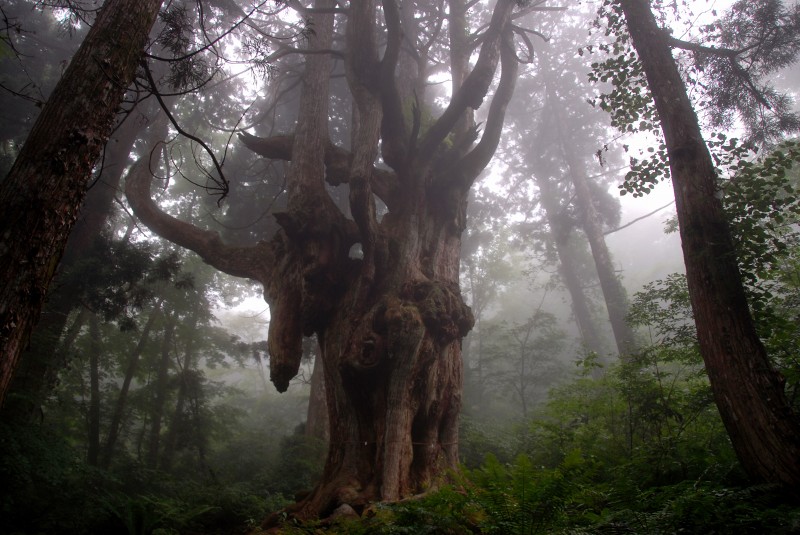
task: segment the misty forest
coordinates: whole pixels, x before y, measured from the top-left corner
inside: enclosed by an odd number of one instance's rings
[[[800,533],[800,104],[800,2],[780,0],[3,0],[0,11],[0,534],[545,534]]]

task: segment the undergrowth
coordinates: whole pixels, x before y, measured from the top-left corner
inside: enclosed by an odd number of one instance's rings
[[[431,534],[454,535],[481,534],[514,535],[555,534],[571,535],[594,534],[632,534],[651,535],[684,533],[697,534],[800,534],[800,508],[790,503],[779,489],[769,486],[727,486],[721,481],[685,481],[671,485],[640,490],[638,495],[621,492],[607,482],[599,481],[596,462],[576,449],[567,455],[561,464],[554,468],[535,467],[527,455],[520,455],[512,463],[502,464],[492,455],[488,455],[482,467],[453,474],[454,483],[420,498],[393,504],[375,505],[361,518],[342,518],[330,524],[317,523],[284,527],[282,532],[291,535],[330,533],[357,535],[407,535]]]

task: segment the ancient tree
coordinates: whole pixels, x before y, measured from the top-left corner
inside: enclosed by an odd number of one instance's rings
[[[100,11],[90,31],[45,105],[7,177],[0,184],[0,199],[3,209],[0,219],[0,360],[0,405],[4,398],[21,352],[27,344],[32,329],[38,318],[47,290],[88,187],[88,179],[113,126],[115,116],[127,88],[133,80],[151,29],[161,4],[160,0],[121,0],[106,3]]]
[[[164,213],[150,198],[150,173],[144,166],[129,175],[125,194],[138,217],[157,234],[193,251],[221,271],[261,282],[272,314],[269,329],[270,375],[277,389],[283,392],[299,370],[303,336],[318,336],[330,426],[330,445],[322,482],[293,511],[298,517],[324,516],[345,505],[359,511],[370,502],[396,500],[435,485],[446,469],[456,466],[462,382],[461,341],[474,320],[458,289],[459,257],[468,191],[495,151],[517,73],[513,0],[498,0],[491,12],[470,8],[486,18],[478,36],[469,34],[467,1],[451,0],[446,20],[436,20],[444,11],[421,3],[364,0],[341,7],[342,2],[319,0],[304,12],[312,21],[301,84],[298,120],[294,131],[265,139],[243,133],[242,143],[265,158],[287,161],[287,209],[274,215],[280,228],[276,234],[250,246],[228,246],[216,233],[193,226]],[[328,134],[330,81],[335,59],[342,59],[351,102],[350,144],[334,144]],[[426,93],[426,80],[435,62],[452,65],[453,93],[446,107],[438,110]],[[500,73],[482,128],[476,128],[472,113],[482,106],[499,68]],[[346,192],[348,214],[338,207],[328,192],[333,186]],[[344,26],[344,40],[334,39],[334,30]],[[470,67],[472,52],[477,50],[477,61]]]
[[[756,480],[782,484],[795,489],[800,485],[800,422],[788,403],[784,391],[784,381],[772,366],[752,320],[737,263],[736,253],[718,194],[717,172],[702,135],[696,115],[671,52],[670,34],[658,26],[648,0],[620,0],[620,5],[655,102],[668,153],[689,290],[701,351],[716,403],[737,455],[748,474]]]

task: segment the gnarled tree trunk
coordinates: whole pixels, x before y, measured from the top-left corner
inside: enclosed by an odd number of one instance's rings
[[[206,262],[223,271],[262,282],[271,311],[269,342],[271,381],[283,392],[300,367],[302,337],[315,334],[320,343],[330,428],[329,452],[321,483],[292,511],[300,519],[328,515],[343,504],[359,511],[374,501],[391,501],[424,491],[457,464],[458,419],[462,385],[461,339],[474,324],[458,288],[460,238],[464,227],[468,190],[497,148],[507,104],[513,91],[517,66],[509,24],[514,0],[499,0],[484,35],[476,65],[459,83],[448,108],[426,129],[421,128],[419,110],[408,124],[397,76],[404,18],[396,1],[382,1],[386,33],[384,56],[378,57],[377,12],[374,0],[349,3],[344,54],[347,80],[354,103],[350,152],[332,144],[327,133],[329,54],[307,54],[300,101],[300,113],[294,134],[263,139],[242,134],[244,144],[264,157],[291,161],[287,178],[287,211],[275,215],[281,228],[272,239],[249,247],[226,246],[216,233],[199,229],[162,213],[150,198],[148,169],[143,165],[129,175],[125,191],[137,216],[156,233],[200,254]],[[333,46],[333,1],[316,0],[310,47],[323,50]],[[480,140],[471,124],[471,110],[480,107],[500,63],[502,72]],[[348,184],[351,220],[335,206],[325,187]],[[376,208],[376,196],[387,206],[388,213],[379,219]],[[363,258],[349,257],[354,244],[360,244]],[[373,166],[379,154],[389,169]]]

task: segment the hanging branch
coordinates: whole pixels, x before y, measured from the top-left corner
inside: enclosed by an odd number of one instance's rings
[[[625,224],[609,230],[603,232],[603,236],[608,235],[616,232],[631,226],[636,223],[651,216],[668,207],[674,204],[675,202],[674,200],[644,215],[634,219],[629,222]]]
[[[142,61],[142,65],[148,81],[151,86],[152,94],[155,96],[166,115],[179,134],[199,144],[207,153],[210,156],[219,176],[219,180],[216,179],[209,173],[203,169],[203,171],[206,175],[217,187],[206,186],[197,183],[187,178],[189,182],[219,196],[217,203],[219,206],[229,192],[229,183],[225,177],[220,164],[210,147],[201,139],[189,133],[182,129],[164,101],[156,86],[156,84],[149,67],[146,61]]]

